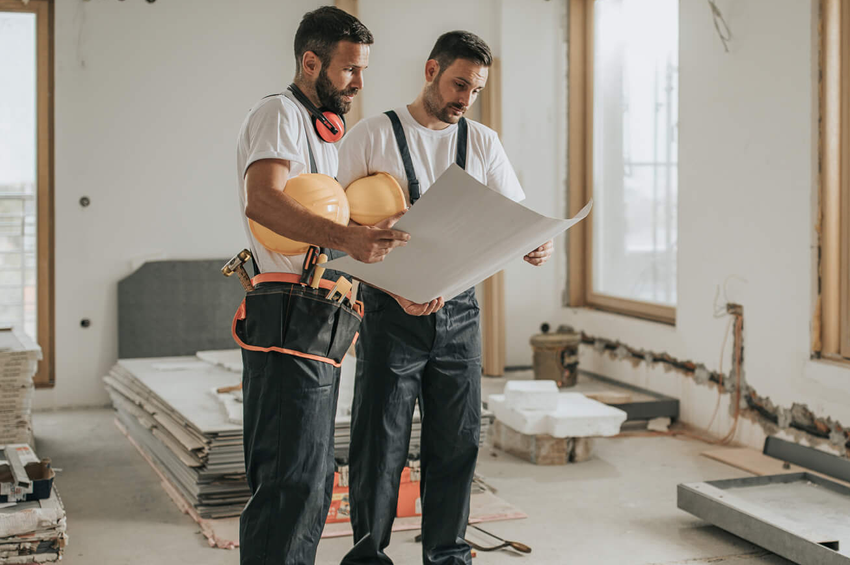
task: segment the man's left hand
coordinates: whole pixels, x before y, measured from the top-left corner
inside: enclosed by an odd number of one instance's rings
[[[444,301],[442,297],[434,299],[427,303],[416,303],[397,295],[391,294],[402,308],[406,314],[413,316],[426,316],[434,313],[440,310],[444,305]]]
[[[553,241],[551,240],[545,243],[523,257],[524,260],[530,264],[536,266],[540,266],[546,262],[551,257],[554,248]]]

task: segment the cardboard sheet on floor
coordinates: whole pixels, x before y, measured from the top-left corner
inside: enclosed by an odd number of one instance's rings
[[[573,226],[589,214],[592,200],[574,218],[567,220],[543,216],[486,187],[456,165],[451,165],[394,227],[411,235],[411,240],[406,246],[395,249],[380,263],[365,264],[346,257],[329,262],[328,267],[348,273],[372,285],[421,303],[441,296],[448,300],[496,273],[511,261],[520,260],[524,255]]]

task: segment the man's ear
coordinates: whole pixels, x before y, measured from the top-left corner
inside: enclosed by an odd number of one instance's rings
[[[312,51],[306,51],[302,56],[301,65],[303,74],[311,78],[317,77],[321,71],[322,65],[321,59]]]
[[[438,75],[440,70],[440,66],[438,62],[434,59],[430,59],[426,62],[425,69],[425,78],[428,83],[431,83]]]

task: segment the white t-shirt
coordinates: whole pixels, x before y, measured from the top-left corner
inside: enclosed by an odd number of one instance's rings
[[[408,182],[389,116],[380,114],[360,122],[347,133],[340,143],[338,181],[345,188],[353,181],[376,172],[386,172],[395,178],[402,188],[409,204]],[[406,107],[394,109],[402,124],[416,175],[422,195],[455,161],[456,155],[458,126],[454,124],[442,130],[428,129],[417,122]],[[468,144],[465,170],[475,179],[490,188],[517,202],[523,200],[525,196],[496,132],[481,124],[467,119],[468,129]]]
[[[288,256],[269,251],[256,240],[250,230],[245,212],[247,201],[245,182],[245,173],[253,162],[263,159],[275,159],[290,161],[290,178],[310,171],[307,138],[312,149],[318,172],[336,178],[338,167],[337,147],[319,139],[312,124],[309,112],[287,91],[282,94],[264,98],[252,108],[241,127],[237,143],[237,166],[240,213],[251,250],[262,272],[301,273],[304,255]]]

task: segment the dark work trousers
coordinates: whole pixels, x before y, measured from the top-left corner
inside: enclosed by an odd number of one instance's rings
[[[240,565],[314,565],[317,546],[328,514],[334,480],[334,422],[338,393],[340,369],[326,363],[274,352],[254,352],[243,349],[243,434],[247,479],[252,495],[240,518]]]
[[[259,352],[242,349],[243,369],[243,443],[247,480],[252,495],[240,517],[240,565],[314,565],[317,546],[328,514],[332,494],[335,467],[334,458],[334,424],[339,388],[340,370],[331,364],[276,352]],[[283,328],[272,328],[271,324],[249,319],[249,323],[273,333],[281,333]],[[342,273],[328,269],[323,278],[335,281]],[[280,313],[271,312],[265,321],[280,320]],[[332,259],[343,254],[332,250],[327,250]],[[263,312],[249,312],[248,316],[264,316]]]
[[[342,561],[343,565],[392,564],[384,550],[390,543],[391,528],[396,514],[400,476],[407,459],[415,401],[420,398],[421,422],[421,482],[423,562],[428,565],[471,564],[470,548],[464,539],[469,512],[470,490],[477,458],[480,432],[481,360],[479,308],[472,288],[451,301],[435,314],[419,317],[407,315],[393,298],[368,286],[363,291],[366,311],[359,341],[352,419],[350,461],[350,496],[355,545]]]

